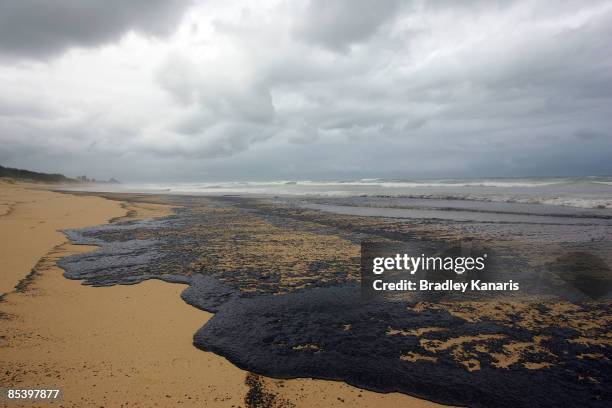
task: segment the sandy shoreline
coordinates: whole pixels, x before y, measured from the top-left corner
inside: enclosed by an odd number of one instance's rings
[[[95,225],[126,216],[145,218],[168,214],[169,206],[123,203],[98,197],[76,196],[47,191],[39,186],[0,182],[0,292],[6,293],[0,307],[0,364],[5,368],[0,375],[2,387],[61,387],[64,392],[63,406],[209,406],[214,407],[265,406],[302,407],[352,406],[438,406],[433,403],[396,393],[380,394],[362,390],[339,382],[306,379],[276,380],[254,375],[235,367],[222,357],[196,349],[192,344],[192,335],[211,315],[187,305],[179,297],[185,286],[150,280],[137,285],[94,289],[64,278],[55,263],[60,257],[94,248],[71,245],[59,230]],[[22,282],[20,292],[12,289],[33,270],[32,279]]]

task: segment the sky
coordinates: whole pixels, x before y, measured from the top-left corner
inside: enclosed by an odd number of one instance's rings
[[[479,0],[453,1],[349,0],[273,1],[107,0],[1,0],[0,5],[0,165],[122,181],[297,180],[321,179],[603,175],[612,175],[612,1],[582,0],[499,1]]]

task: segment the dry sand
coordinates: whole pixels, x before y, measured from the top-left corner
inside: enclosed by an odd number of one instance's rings
[[[179,297],[185,286],[150,280],[137,285],[94,289],[64,278],[56,260],[71,253],[95,248],[71,245],[58,230],[100,224],[117,217],[148,217],[164,215],[170,211],[168,207],[115,202],[97,197],[75,196],[51,192],[34,185],[0,182],[0,292],[7,292],[0,306],[0,386],[20,388],[60,387],[65,396],[59,406],[73,407],[168,406],[242,407],[249,406],[316,407],[348,406],[357,407],[432,407],[436,404],[400,394],[380,394],[362,390],[343,383],[308,379],[278,380],[262,377],[240,370],[222,357],[196,349],[192,344],[192,335],[213,315],[188,306]],[[22,282],[20,292],[12,288],[32,271],[30,278]]]

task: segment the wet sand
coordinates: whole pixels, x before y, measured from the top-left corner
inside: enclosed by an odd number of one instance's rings
[[[36,185],[0,183],[0,276],[1,292],[6,293],[0,306],[0,363],[2,367],[0,384],[5,387],[29,388],[58,387],[64,390],[64,400],[57,406],[205,406],[216,407],[275,406],[279,407],[376,406],[430,407],[435,404],[398,393],[382,394],[366,391],[338,382],[305,379],[277,380],[256,375],[237,368],[222,357],[196,349],[192,344],[192,336],[212,315],[189,306],[179,296],[185,286],[150,280],[137,285],[94,288],[64,278],[56,263],[59,258],[95,248],[71,245],[59,230],[100,224],[112,219],[144,218],[169,214],[170,206],[119,202],[96,197],[76,196],[50,192]]]

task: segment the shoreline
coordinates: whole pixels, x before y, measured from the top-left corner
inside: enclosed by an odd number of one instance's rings
[[[150,280],[131,286],[119,285],[107,288],[88,287],[64,278],[56,263],[62,257],[93,248],[63,242],[49,247],[33,266],[34,277],[23,291],[9,291],[0,305],[0,310],[6,317],[0,320],[1,332],[5,336],[0,349],[0,359],[8,370],[3,374],[2,385],[35,386],[46,378],[57,377],[53,385],[64,389],[64,406],[100,403],[115,405],[126,403],[138,405],[144,399],[166,406],[205,404],[209,406],[256,406],[263,401],[276,406],[341,406],[345,403],[358,406],[397,406],[432,407],[438,404],[397,393],[381,394],[359,389],[341,382],[309,379],[277,380],[256,375],[239,369],[222,357],[196,349],[191,343],[192,334],[212,316],[185,303],[179,296],[185,286]],[[12,186],[47,202],[64,197],[71,201],[66,210],[78,202],[90,207],[92,200],[106,207],[103,221],[122,219],[128,215],[133,201],[113,201],[98,197],[64,194],[35,189],[19,183]],[[82,224],[69,223],[59,226],[64,229],[100,224],[100,212],[96,218],[81,212]],[[148,218],[156,215],[155,204],[142,204],[129,219]],[[156,317],[167,316],[169,326],[160,325]],[[162,384],[158,389],[153,389],[144,378]],[[7,214],[6,218],[16,215],[14,209]],[[23,263],[20,274],[29,266]],[[7,186],[0,182],[0,189],[6,190]],[[144,320],[147,324],[137,325]]]

